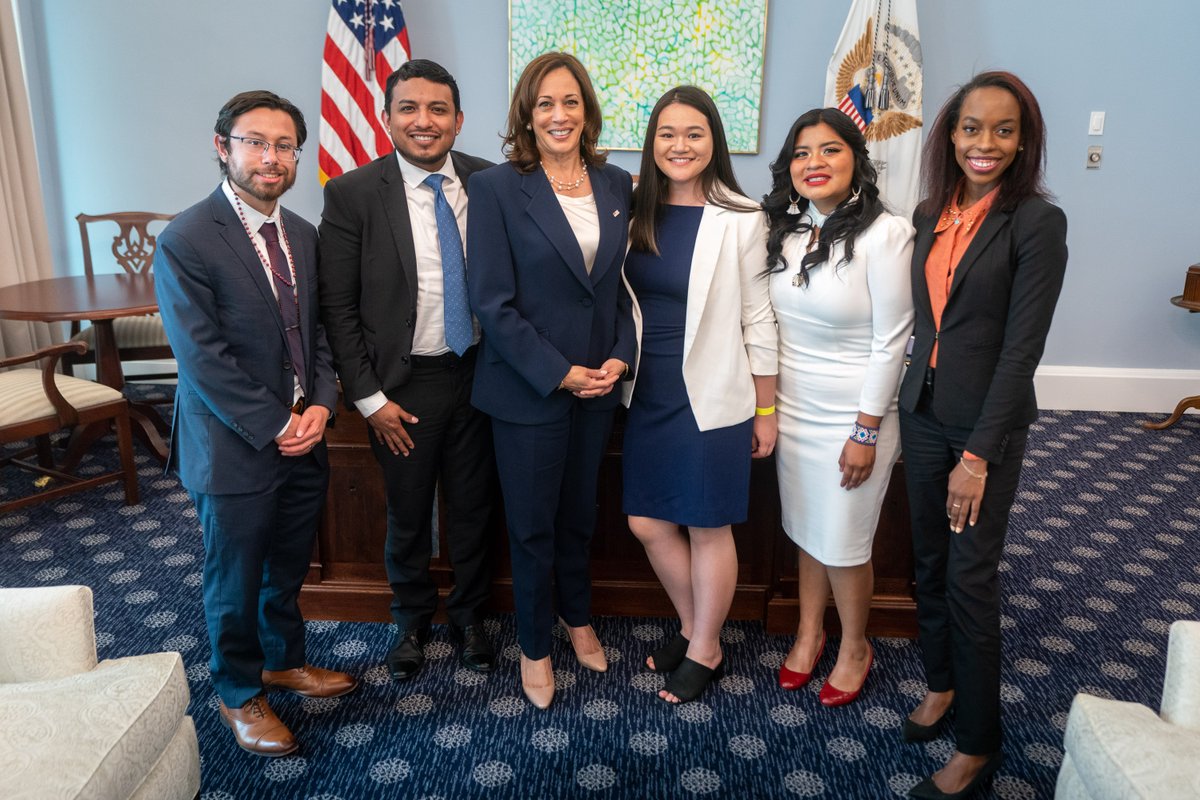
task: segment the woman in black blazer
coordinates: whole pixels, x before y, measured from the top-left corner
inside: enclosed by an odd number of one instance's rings
[[[915,239],[912,274],[916,319],[912,361],[899,393],[902,442],[912,519],[920,643],[929,691],[905,722],[903,734],[907,742],[935,739],[948,711],[956,714],[956,751],[944,768],[910,790],[910,796],[924,798],[967,797],[1001,766],[999,564],[1010,510],[1017,488],[1029,426],[1038,415],[1033,382],[1063,280],[1067,256],[1065,214],[1049,202],[1043,180],[1045,129],[1038,103],[1024,82],[1008,72],[978,74],[947,101],[929,132],[922,167],[925,196],[914,215]]]

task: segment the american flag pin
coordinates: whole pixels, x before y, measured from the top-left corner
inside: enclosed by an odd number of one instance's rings
[[[614,218],[615,217],[619,217],[620,215],[620,211],[618,210],[614,210],[612,214]]]

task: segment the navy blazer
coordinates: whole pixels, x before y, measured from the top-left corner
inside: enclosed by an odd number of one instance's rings
[[[168,469],[177,467],[185,489],[206,494],[233,494],[267,491],[277,479],[280,454],[273,438],[288,424],[293,397],[294,377],[279,307],[258,255],[220,185],[209,197],[179,214],[158,237],[153,269],[156,293],[166,333],[178,363],[178,377]],[[330,351],[318,315],[316,228],[292,212],[280,209],[299,288],[298,300],[308,384],[302,388],[309,403],[335,409],[337,389]],[[327,462],[324,441],[312,451],[322,465]]]
[[[347,401],[361,400],[381,390],[386,392],[407,384],[411,376],[410,358],[417,321],[418,278],[406,189],[395,151],[325,183],[324,206],[319,232],[321,314]],[[472,172],[491,166],[491,162],[454,151],[450,155],[458,180],[465,186]]]
[[[628,239],[628,216],[632,186],[630,174],[611,164],[588,169],[600,225],[599,246],[591,273],[587,272],[580,246],[553,190],[541,170],[523,175],[509,162],[473,174],[470,180],[470,211],[467,228],[468,289],[472,308],[482,327],[482,352],[476,366],[472,402],[479,409],[501,420],[521,424],[546,423],[568,414],[575,397],[557,388],[574,364],[595,369],[612,357],[632,365],[636,348],[631,301],[620,276]],[[609,410],[619,403],[619,390],[582,402],[588,410]]]
[[[972,429],[965,449],[995,464],[1002,460],[1008,432],[1036,421],[1038,412],[1033,380],[1042,353],[1064,277],[1067,258],[1065,213],[1055,205],[1036,197],[1024,201],[1010,212],[994,207],[987,214],[955,270],[939,333],[935,327],[924,267],[935,237],[934,230],[939,216],[913,215],[916,232],[912,265],[912,286],[915,311],[915,340],[910,367],[902,382],[898,403],[910,413],[916,409],[936,335],[939,351],[931,409],[943,424]]]

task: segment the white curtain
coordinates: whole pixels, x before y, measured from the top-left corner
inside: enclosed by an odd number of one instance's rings
[[[11,0],[0,0],[0,287],[53,276],[53,266],[38,170],[29,101],[24,82],[15,15]],[[59,338],[58,326],[35,322],[0,321],[0,358],[25,353],[50,344]]]

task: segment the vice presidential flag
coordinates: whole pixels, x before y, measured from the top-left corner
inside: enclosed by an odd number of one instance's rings
[[[922,113],[922,57],[917,23],[916,0],[852,0],[851,7],[828,67],[824,105],[844,110],[864,132],[872,161],[876,166],[881,197],[894,213],[909,218],[918,200]]]
[[[321,183],[392,151],[393,145],[380,117],[384,103],[384,89],[388,76],[411,56],[404,18],[399,0],[332,0],[323,52],[321,114],[319,131],[318,176]]]

